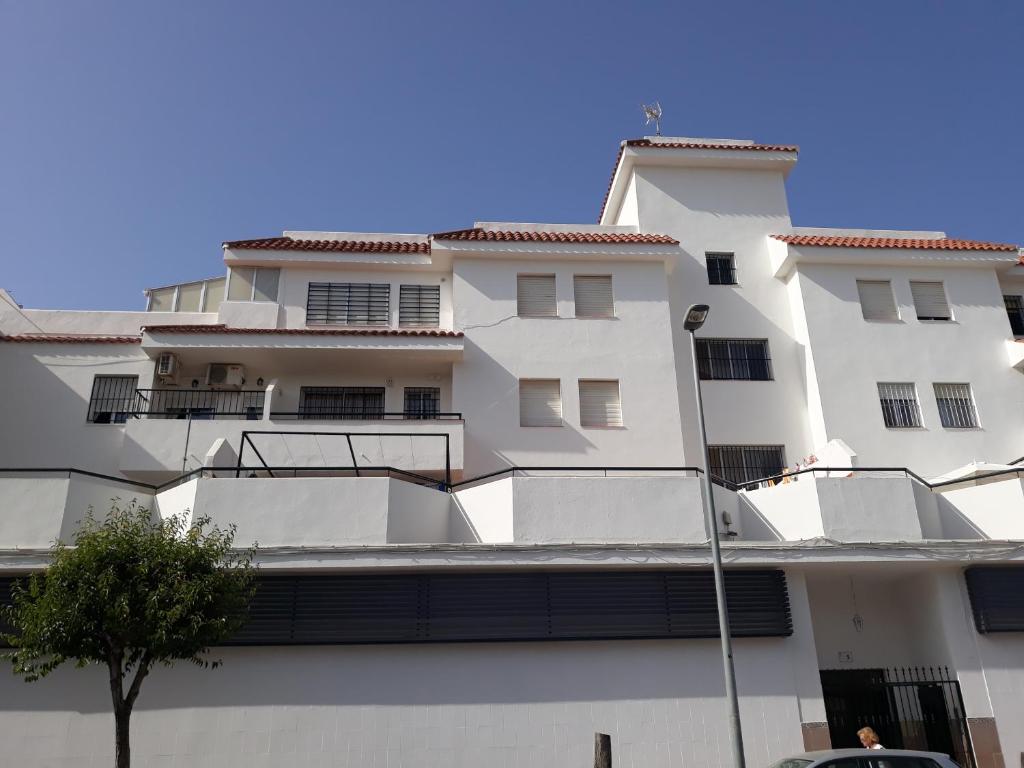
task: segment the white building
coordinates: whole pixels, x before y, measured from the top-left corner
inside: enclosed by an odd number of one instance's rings
[[[13,578],[44,566],[47,545],[70,534],[87,509],[134,497],[159,514],[204,514],[237,527],[239,544],[259,543],[263,582],[251,622],[215,672],[157,670],[142,692],[133,721],[133,754],[141,766],[561,766],[589,764],[594,732],[611,733],[617,766],[729,765],[728,737],[702,506],[690,342],[681,319],[693,302],[712,306],[697,344],[719,511],[722,515],[746,753],[752,767],[815,746],[852,744],[857,727],[872,724],[887,744],[951,751],[968,768],[1000,768],[1023,757],[1024,634],[1024,485],[1013,463],[1024,450],[1024,273],[1016,246],[951,239],[943,233],[794,228],[784,186],[797,148],[731,140],[649,138],[623,142],[597,226],[481,222],[463,231],[422,235],[310,232],[224,243],[222,275],[147,291],[147,312],[89,312],[21,308],[0,291],[0,600]],[[30,687],[0,674],[0,731],[12,766],[98,765],[110,762],[112,719],[101,670],[66,670]]]

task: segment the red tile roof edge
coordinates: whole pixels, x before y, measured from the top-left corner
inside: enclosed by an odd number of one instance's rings
[[[342,240],[332,240],[300,239],[288,237],[272,237],[268,238],[231,241],[223,242],[223,247],[234,249],[288,250],[303,251],[336,252],[390,253],[430,253],[430,242]]]
[[[795,145],[739,144],[693,143],[681,142],[652,142],[647,139],[632,139],[621,142],[597,220],[599,224],[606,208],[616,173],[619,167],[624,152],[627,147],[648,148],[723,150],[742,150],[766,152],[770,151],[799,153],[799,147]]]
[[[614,232],[567,232],[508,230],[503,231],[471,228],[467,229],[434,234],[434,239],[466,241],[501,241],[605,244],[643,244],[674,245],[679,244],[677,240],[667,235],[656,234]]]
[[[323,329],[301,328],[236,328],[218,325],[166,325],[144,326],[143,331],[149,333],[157,332],[191,334],[285,335],[336,336],[352,335],[357,336],[410,336],[452,338],[463,338],[463,332],[438,329],[399,329],[377,328],[327,328]]]
[[[101,344],[135,344],[141,342],[141,336],[110,336],[88,335],[52,334],[28,334],[6,335],[0,334],[0,343],[36,343]]]
[[[1010,244],[968,240],[951,238],[899,238],[811,235],[783,235],[773,234],[771,237],[791,245],[819,247],[848,247],[914,249],[996,251],[1004,252],[1017,251],[1019,246]]]

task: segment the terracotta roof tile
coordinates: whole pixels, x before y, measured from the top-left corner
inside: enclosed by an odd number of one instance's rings
[[[224,247],[238,250],[243,249],[282,250],[332,252],[405,253],[430,253],[430,242],[331,240],[307,240],[288,237],[274,237],[270,238],[230,241],[223,243]]]
[[[0,335],[0,343],[49,343],[72,344],[133,344],[141,342],[141,336],[118,336],[51,334],[23,334],[19,335]]]
[[[626,147],[661,149],[741,150],[766,152],[770,151],[779,152],[799,152],[799,147],[795,145],[740,144],[693,143],[683,142],[652,142],[647,139],[632,139],[621,142],[597,220],[599,224],[607,205],[614,179]]]
[[[379,328],[326,328],[322,329],[302,328],[235,328],[222,325],[157,325],[143,327],[144,332],[152,333],[156,332],[186,334],[273,335],[340,336],[377,336],[463,338],[463,332],[440,329],[401,329]]]
[[[604,244],[643,244],[676,245],[678,241],[666,235],[655,234],[587,232],[508,231],[497,231],[472,228],[463,230],[434,234],[433,238],[443,240],[476,241],[505,241]]]
[[[1017,245],[947,238],[900,238],[806,235],[771,235],[772,238],[797,246],[836,247],[888,248],[905,249],[958,250],[994,251],[1015,252],[1019,249]]]

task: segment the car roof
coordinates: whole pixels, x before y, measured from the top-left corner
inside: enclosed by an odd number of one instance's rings
[[[847,748],[843,749],[812,751],[792,755],[790,759],[804,759],[815,761],[838,757],[861,757],[874,756],[879,751],[894,755],[939,757],[948,758],[946,754],[942,753],[916,750],[893,749],[869,750],[865,748]]]

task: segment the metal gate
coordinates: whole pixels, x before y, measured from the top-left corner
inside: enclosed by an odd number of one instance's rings
[[[884,747],[942,752],[949,755],[963,768],[976,768],[959,684],[946,667],[910,667],[885,669],[821,670],[821,679],[832,748],[861,747],[856,731],[865,726],[871,726],[878,734]]]

